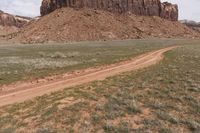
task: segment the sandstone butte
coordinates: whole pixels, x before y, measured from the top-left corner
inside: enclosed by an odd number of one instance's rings
[[[115,13],[123,13],[130,12],[137,15],[150,16],[159,16],[159,17],[173,21],[177,21],[178,19],[178,7],[176,4],[172,4],[167,2],[161,3],[161,1],[159,0],[44,0],[42,1],[41,10],[41,15],[43,16],[50,13],[59,8],[66,7],[70,7],[78,9],[83,8],[90,8],[94,9],[103,10]]]

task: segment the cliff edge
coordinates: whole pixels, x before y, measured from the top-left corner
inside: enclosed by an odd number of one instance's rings
[[[122,14],[123,13],[130,12],[136,15],[151,16],[157,16],[173,21],[177,21],[178,19],[178,7],[176,4],[172,4],[167,2],[161,3],[160,0],[44,0],[42,1],[41,10],[41,15],[43,16],[50,13],[59,8],[65,7],[69,7],[77,9],[84,8],[90,8],[95,9],[108,11],[114,13],[118,13]]]

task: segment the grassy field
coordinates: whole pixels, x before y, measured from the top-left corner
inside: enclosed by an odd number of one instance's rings
[[[73,133],[82,132],[103,132],[126,133],[132,132],[141,133],[149,132],[168,133],[198,133],[200,130],[200,49],[200,43],[194,42],[189,45],[183,45],[183,46],[166,53],[163,61],[156,65],[151,67],[133,72],[124,73],[120,75],[109,78],[103,81],[98,81],[71,88],[66,88],[65,90],[53,93],[49,95],[45,95],[23,103],[7,106],[0,108],[0,128],[2,133],[24,132],[47,133],[64,133],[69,132]],[[109,44],[108,46],[104,44],[99,45],[103,47],[94,48],[91,53],[95,54],[95,51],[101,51],[100,57],[96,56],[92,57],[101,60],[99,64],[106,64],[110,61],[114,62],[125,59],[143,52],[146,51],[168,46],[175,43],[177,44],[181,41],[157,41],[152,41],[138,41],[137,44],[127,43],[123,46],[120,44],[115,45]],[[103,59],[107,50],[113,51],[112,55],[109,51],[106,57],[112,59]],[[78,60],[81,57],[73,57]],[[94,47],[88,44],[87,47]],[[65,52],[53,49],[54,51]],[[187,44],[185,40],[182,44]],[[85,52],[85,54],[90,54],[89,52]],[[81,47],[83,45],[76,44]],[[77,53],[81,54],[81,50]],[[153,45],[148,45],[149,42]],[[41,47],[39,51],[43,50]],[[68,48],[73,46],[69,45]]]
[[[158,49],[169,46],[174,44],[178,44],[189,43],[184,40],[127,40],[125,41],[121,41],[99,42],[85,42],[69,44],[43,44],[33,45],[29,44],[25,45],[19,44],[0,44],[0,84],[8,84],[16,81],[23,80],[28,80],[45,76],[50,75],[58,74],[79,69],[87,68],[92,66],[96,66],[100,65],[109,64],[125,60],[148,51]]]

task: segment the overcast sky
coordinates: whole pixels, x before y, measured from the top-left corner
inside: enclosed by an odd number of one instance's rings
[[[2,10],[6,12],[19,15],[28,16],[32,17],[40,15],[40,9],[41,1],[43,0],[0,0],[0,10]],[[161,0],[162,2],[167,1],[178,4],[179,6],[179,15],[180,15],[179,19],[184,19],[195,20],[200,22],[200,0]]]
[[[43,0],[0,0],[0,10],[2,10],[9,13],[14,14],[20,15],[33,17],[36,16],[40,15],[40,9],[41,1]]]

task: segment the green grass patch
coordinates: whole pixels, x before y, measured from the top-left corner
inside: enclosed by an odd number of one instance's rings
[[[123,73],[123,74],[108,78],[103,81],[97,81],[57,92],[47,95],[45,95],[23,103],[2,107],[0,110],[0,127],[2,131],[10,127],[16,131],[26,130],[34,126],[36,130],[32,129],[32,132],[45,129],[59,133],[68,131],[75,132],[81,131],[88,132],[95,132],[99,131],[104,132],[159,132],[194,132],[198,131],[200,122],[199,117],[200,93],[198,89],[200,86],[200,44],[192,42],[192,43],[165,53],[165,58],[158,64],[138,71]],[[125,49],[124,53],[136,50],[135,49],[127,50],[134,44],[126,44],[124,47],[120,44],[116,44],[116,52],[118,48]],[[137,42],[137,46],[142,49],[146,44],[148,47],[147,42],[141,40]],[[158,47],[146,48],[146,51],[168,46],[163,44],[166,40],[161,44],[157,43]],[[101,48],[105,51],[108,49],[107,44],[103,44]],[[97,47],[97,45],[87,44],[91,47]],[[110,44],[109,47],[113,49],[114,45]],[[83,44],[76,44],[81,46]],[[102,54],[96,54],[99,56]],[[113,57],[114,53],[111,54]]]

